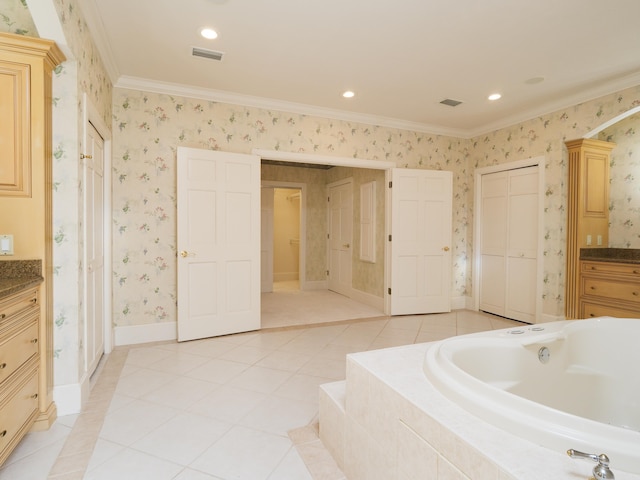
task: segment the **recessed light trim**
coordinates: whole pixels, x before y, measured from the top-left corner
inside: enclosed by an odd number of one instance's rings
[[[355,95],[354,91],[348,90],[341,95],[345,98],[353,98]]]
[[[488,96],[488,98],[490,101],[494,101],[499,100],[502,96],[501,94],[497,93],[493,93]]]
[[[218,34],[214,29],[207,27],[200,29],[200,34],[203,38],[207,39],[212,40],[218,37]]]

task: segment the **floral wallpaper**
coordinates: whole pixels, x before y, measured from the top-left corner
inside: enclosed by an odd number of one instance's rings
[[[26,0],[0,0],[0,31],[10,33],[35,37],[39,36],[35,25],[26,3]]]
[[[640,113],[636,113],[601,131],[597,139],[613,142],[616,146],[611,153],[610,179],[611,183],[610,194],[610,213],[609,246],[615,248],[640,248]]]
[[[82,225],[82,181],[79,157],[83,131],[82,118],[82,93],[86,92],[106,124],[111,126],[111,84],[78,7],[77,0],[51,0],[55,6],[65,37],[65,46],[71,53],[66,61],[55,69],[53,77],[53,189],[54,279],[54,378],[56,386],[77,383],[84,373],[84,352],[83,348],[84,322],[81,297],[83,272],[82,257],[83,242]],[[37,31],[25,0],[0,0],[0,30],[37,37]]]
[[[472,139],[470,163],[473,169],[541,155],[546,157],[545,181],[544,248],[544,269],[543,312],[549,315],[564,316],[564,288],[566,236],[566,219],[567,189],[566,180],[568,172],[567,163],[568,156],[564,141],[580,138],[604,123],[620,114],[640,105],[640,86],[638,86],[565,109]],[[628,196],[634,196],[634,187],[629,183],[620,185],[619,179],[615,185],[628,191]],[[616,171],[615,178],[625,178],[633,172]],[[468,206],[473,206],[473,195],[471,189],[468,193]],[[472,244],[468,243],[467,251],[472,255]],[[472,243],[472,236],[468,235],[467,241]],[[469,208],[469,215],[472,216],[473,208]]]
[[[253,148],[311,153],[382,160],[394,160],[401,166],[417,168],[446,168],[456,171],[456,191],[466,190],[465,153],[458,150],[467,141],[406,131],[352,123],[166,95],[121,89],[115,89],[113,110],[114,118],[113,187],[114,232],[113,246],[115,283],[114,290],[114,322],[118,325],[133,325],[175,320],[175,279],[176,275],[175,246],[175,152],[178,145],[243,153],[250,153]],[[459,195],[456,201],[456,227],[457,245],[464,247],[466,230],[465,205],[466,197]],[[459,296],[466,290],[466,265],[462,262],[457,265],[454,287]],[[322,263],[322,270],[327,269],[323,261],[316,261],[307,266],[307,275]],[[325,235],[311,237],[309,249]],[[465,256],[458,248],[453,254]]]

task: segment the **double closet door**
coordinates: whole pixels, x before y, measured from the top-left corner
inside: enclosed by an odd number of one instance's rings
[[[480,274],[480,310],[529,323],[536,323],[538,230],[539,191],[538,166],[528,167],[482,175],[481,189]]]

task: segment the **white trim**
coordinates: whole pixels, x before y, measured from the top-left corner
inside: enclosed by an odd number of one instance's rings
[[[350,296],[351,296],[351,299],[380,310],[381,315],[384,315],[384,298],[376,296],[375,295],[352,288]]]
[[[294,163],[303,163],[324,165],[350,167],[359,168],[384,170],[396,167],[396,163],[392,161],[385,161],[353,158],[349,157],[332,156],[313,154],[260,149],[254,148],[251,153],[259,156],[264,160],[269,160],[284,161]]]
[[[88,376],[84,375],[80,383],[54,386],[53,393],[54,403],[55,401],[58,417],[63,416],[80,413],[90,394],[90,380]]]
[[[127,326],[116,326],[114,332],[115,346],[131,345],[145,343],[163,341],[170,341],[177,340],[177,322],[164,322],[151,324]]]
[[[280,181],[266,181],[261,181],[261,186],[277,188],[287,188],[300,189],[301,193],[300,202],[300,219],[299,250],[299,273],[298,277],[300,290],[307,290],[306,283],[306,256],[307,250],[306,246],[307,232],[307,184],[303,183]]]
[[[584,135],[583,138],[592,138],[610,126],[640,111],[640,106],[637,106],[617,116],[602,124],[598,127]]]
[[[545,160],[544,155],[532,158],[501,164],[476,169],[474,177],[475,193],[474,205],[473,256],[473,296],[473,310],[478,311],[480,300],[479,293],[480,271],[480,242],[481,220],[481,194],[482,176],[488,174],[534,166],[538,166],[538,232],[536,290],[536,306],[535,323],[542,321],[543,311],[543,303],[542,299],[544,267],[544,249],[543,242],[544,236]]]
[[[114,87],[133,90],[192,98],[229,104],[247,107],[253,107],[268,110],[286,112],[357,123],[431,134],[466,138],[466,131],[462,129],[456,129],[393,118],[326,108],[317,106],[248,95],[226,91],[151,80],[137,77],[122,75],[114,83]]]

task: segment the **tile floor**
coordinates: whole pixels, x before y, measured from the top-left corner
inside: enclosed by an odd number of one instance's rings
[[[454,335],[508,327],[518,323],[481,313],[462,310],[446,314],[378,318],[319,325],[264,330],[178,344],[174,342],[117,348],[109,357],[94,386],[87,406],[81,414],[59,418],[49,431],[29,433],[0,470],[0,480],[78,479],[229,480],[311,480],[343,478],[309,426],[317,422],[318,402],[318,385],[344,378],[346,353],[438,340]]]

